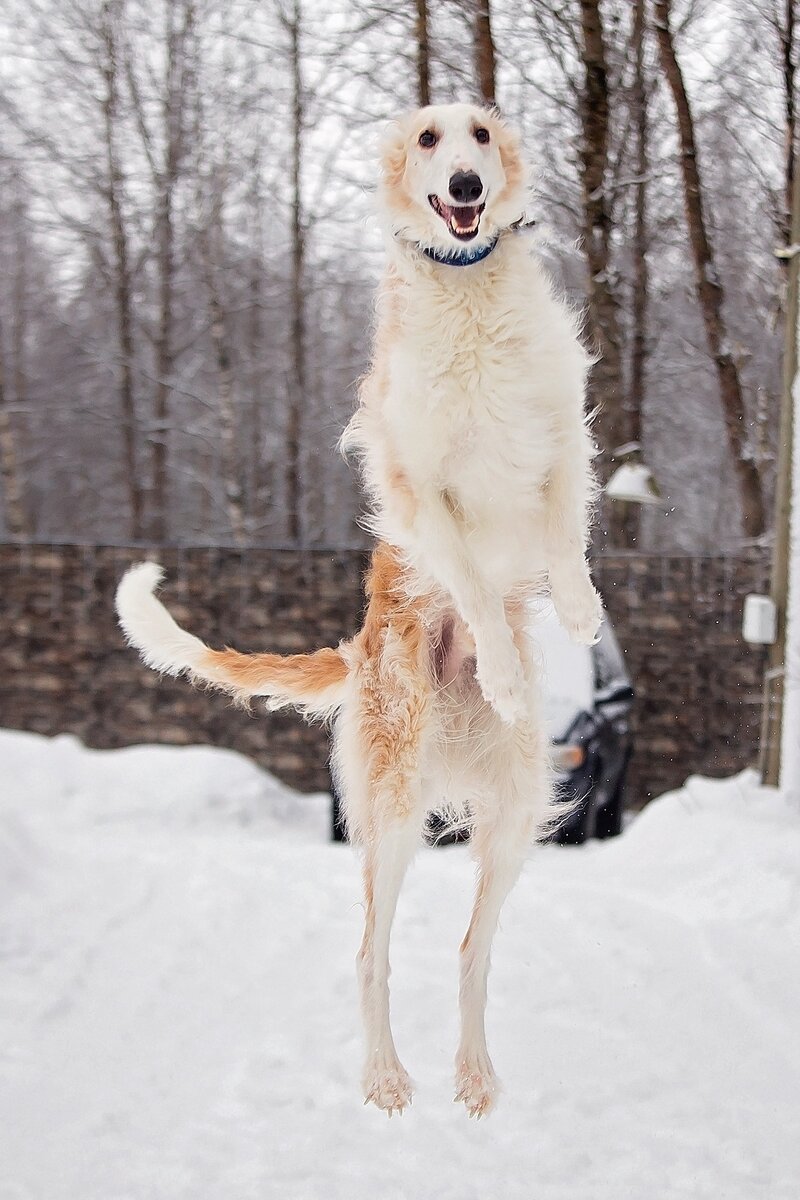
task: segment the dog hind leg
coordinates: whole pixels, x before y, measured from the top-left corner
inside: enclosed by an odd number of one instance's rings
[[[366,804],[362,810],[359,833],[363,844],[366,914],[364,937],[357,959],[367,1051],[363,1082],[366,1102],[372,1102],[390,1114],[403,1111],[412,1098],[412,1085],[397,1056],[390,1025],[389,1000],[389,940],[399,892],[409,863],[421,839],[425,810],[422,788],[424,754],[431,729],[432,693],[427,636],[419,623],[397,621],[386,632],[376,670],[365,669],[362,675],[359,725],[366,766]]]
[[[485,1033],[485,1013],[491,945],[503,903],[518,878],[530,848],[547,815],[550,799],[549,771],[544,739],[533,722],[523,722],[503,737],[501,729],[492,754],[487,759],[487,765],[494,764],[494,786],[474,808],[472,846],[478,867],[476,894],[471,920],[460,950],[460,985],[461,1037],[456,1060],[456,1101],[463,1101],[470,1116],[480,1117],[490,1112],[500,1087],[488,1052]]]
[[[402,1112],[411,1102],[413,1093],[412,1084],[398,1057],[390,1025],[389,990],[389,939],[400,888],[408,866],[419,843],[422,818],[417,814],[402,821],[395,821],[366,847],[364,865],[366,913],[364,935],[357,961],[366,1043],[366,1059],[363,1077],[365,1103],[371,1102],[391,1116],[394,1111]]]

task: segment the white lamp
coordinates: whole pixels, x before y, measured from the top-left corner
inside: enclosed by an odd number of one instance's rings
[[[629,502],[645,505],[656,505],[662,502],[661,493],[649,467],[640,461],[641,448],[639,442],[630,442],[616,449],[613,455],[614,459],[625,459],[610,478],[605,489],[606,495],[613,500]]]

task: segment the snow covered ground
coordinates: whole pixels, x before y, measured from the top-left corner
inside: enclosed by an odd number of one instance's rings
[[[795,1200],[800,1193],[800,817],[776,794],[756,789],[749,775],[722,784],[699,780],[651,805],[616,842],[537,850],[506,908],[495,948],[489,1011],[490,1045],[505,1087],[498,1110],[479,1124],[452,1103],[451,1061],[456,1041],[456,951],[470,904],[471,869],[464,847],[422,851],[401,898],[394,944],[393,1002],[399,1051],[419,1087],[413,1109],[400,1120],[361,1106],[357,1086],[361,1054],[354,972],[361,917],[357,863],[349,848],[327,844],[326,800],[296,798],[240,756],[210,749],[139,748],[113,752],[88,752],[73,739],[2,733],[0,751],[0,1199],[7,1200],[546,1200]]]

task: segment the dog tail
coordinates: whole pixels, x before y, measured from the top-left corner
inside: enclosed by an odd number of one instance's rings
[[[315,653],[284,656],[269,653],[245,654],[229,649],[214,651],[178,625],[154,593],[165,575],[162,568],[150,561],[129,568],[116,591],[116,609],[121,627],[129,644],[137,649],[146,665],[159,672],[175,676],[187,674],[193,682],[201,682],[224,691],[241,701],[264,696],[270,709],[293,706],[309,717],[327,718],[333,715],[343,702],[349,668],[342,649],[324,648]]]

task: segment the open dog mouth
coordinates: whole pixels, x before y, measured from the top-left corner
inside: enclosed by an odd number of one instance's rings
[[[474,205],[448,205],[443,202],[435,195],[428,195],[429,202],[434,210],[444,221],[453,236],[462,241],[470,241],[477,235],[481,217],[486,204]]]

